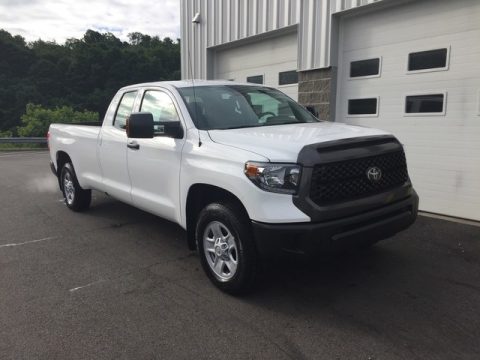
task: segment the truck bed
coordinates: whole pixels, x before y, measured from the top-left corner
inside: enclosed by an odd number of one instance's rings
[[[102,125],[99,123],[87,122],[89,123],[69,123],[63,124],[59,123],[51,124],[49,130],[49,146],[52,159],[56,159],[60,151],[67,154],[75,165],[75,169],[78,175],[78,182],[87,189],[99,182],[101,178],[101,172],[97,157],[97,144]]]

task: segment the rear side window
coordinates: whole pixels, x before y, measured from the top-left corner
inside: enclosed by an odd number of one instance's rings
[[[126,124],[126,120],[131,113],[133,109],[134,102],[138,91],[133,91],[131,92],[126,92],[122,97],[118,106],[114,119],[113,126],[120,129],[125,129]]]

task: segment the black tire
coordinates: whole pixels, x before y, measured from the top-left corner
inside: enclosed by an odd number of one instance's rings
[[[61,170],[60,175],[60,182],[63,195],[64,195],[65,203],[69,209],[78,212],[84,211],[88,209],[90,205],[91,201],[91,190],[85,190],[79,185],[72,163],[66,163]],[[73,190],[73,196],[71,195]]]
[[[245,294],[253,290],[255,285],[258,274],[258,258],[256,249],[249,220],[247,216],[240,206],[232,202],[227,203],[212,203],[206,206],[200,213],[198,217],[195,234],[202,266],[205,272],[213,284],[221,290],[233,295],[238,295]],[[235,243],[235,256],[237,261],[235,273],[229,279],[222,279],[216,274],[211,265],[213,257],[217,258],[217,253],[207,254],[205,250],[205,243],[209,246],[204,237],[209,237],[207,230],[216,224],[222,224],[233,237],[227,237],[231,243]],[[207,257],[210,256],[210,263]],[[226,266],[224,270],[229,270]],[[213,235],[212,231],[209,235]]]

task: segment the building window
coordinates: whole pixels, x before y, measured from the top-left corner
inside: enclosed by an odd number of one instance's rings
[[[252,83],[258,84],[262,84],[264,83],[264,79],[263,75],[256,75],[254,76],[250,76],[246,78],[247,82]]]
[[[348,100],[348,115],[353,116],[370,116],[374,115],[374,116],[378,114],[378,98],[377,97],[373,98],[351,99]]]
[[[279,76],[278,83],[279,85],[283,85],[294,84],[298,83],[298,74],[296,70],[291,70],[293,71],[289,71],[279,72]]]
[[[436,115],[445,113],[445,93],[441,93],[439,94],[432,94],[412,95],[406,96],[405,107],[405,114],[434,114]]]
[[[362,60],[354,61],[350,62],[350,78],[368,77],[379,76],[380,74],[380,58],[373,58],[371,59]]]
[[[408,59],[408,71],[442,70],[448,69],[448,48],[441,48],[443,49],[438,49],[418,52],[410,53]]]

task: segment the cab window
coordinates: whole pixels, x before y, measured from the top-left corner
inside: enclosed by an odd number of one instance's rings
[[[275,89],[260,86],[242,85],[213,85],[215,86],[186,87],[177,88],[186,104],[190,115],[197,128],[202,130],[225,129],[304,123],[318,122],[319,120],[313,116],[305,109],[283,93]]]
[[[148,112],[152,113],[154,122],[179,121],[179,117],[174,104],[170,96],[165,93],[161,91],[150,90],[145,92],[142,102],[140,110],[142,112]]]
[[[295,116],[291,108],[288,103],[279,100],[267,94],[254,91],[247,93],[252,107],[259,118],[259,122],[263,123],[267,120],[269,116],[275,116],[273,117],[282,116],[289,117],[294,120]]]
[[[150,90],[145,92],[141,105],[140,110],[142,112],[148,112],[152,114],[154,122],[154,133],[162,133],[163,126],[157,123],[164,122],[170,122],[179,121],[179,117],[177,111],[173,102],[169,95],[162,91]]]
[[[114,119],[113,126],[120,129],[125,129],[127,117],[131,114],[137,93],[137,91],[128,92],[124,93],[121,99],[116,112]]]

